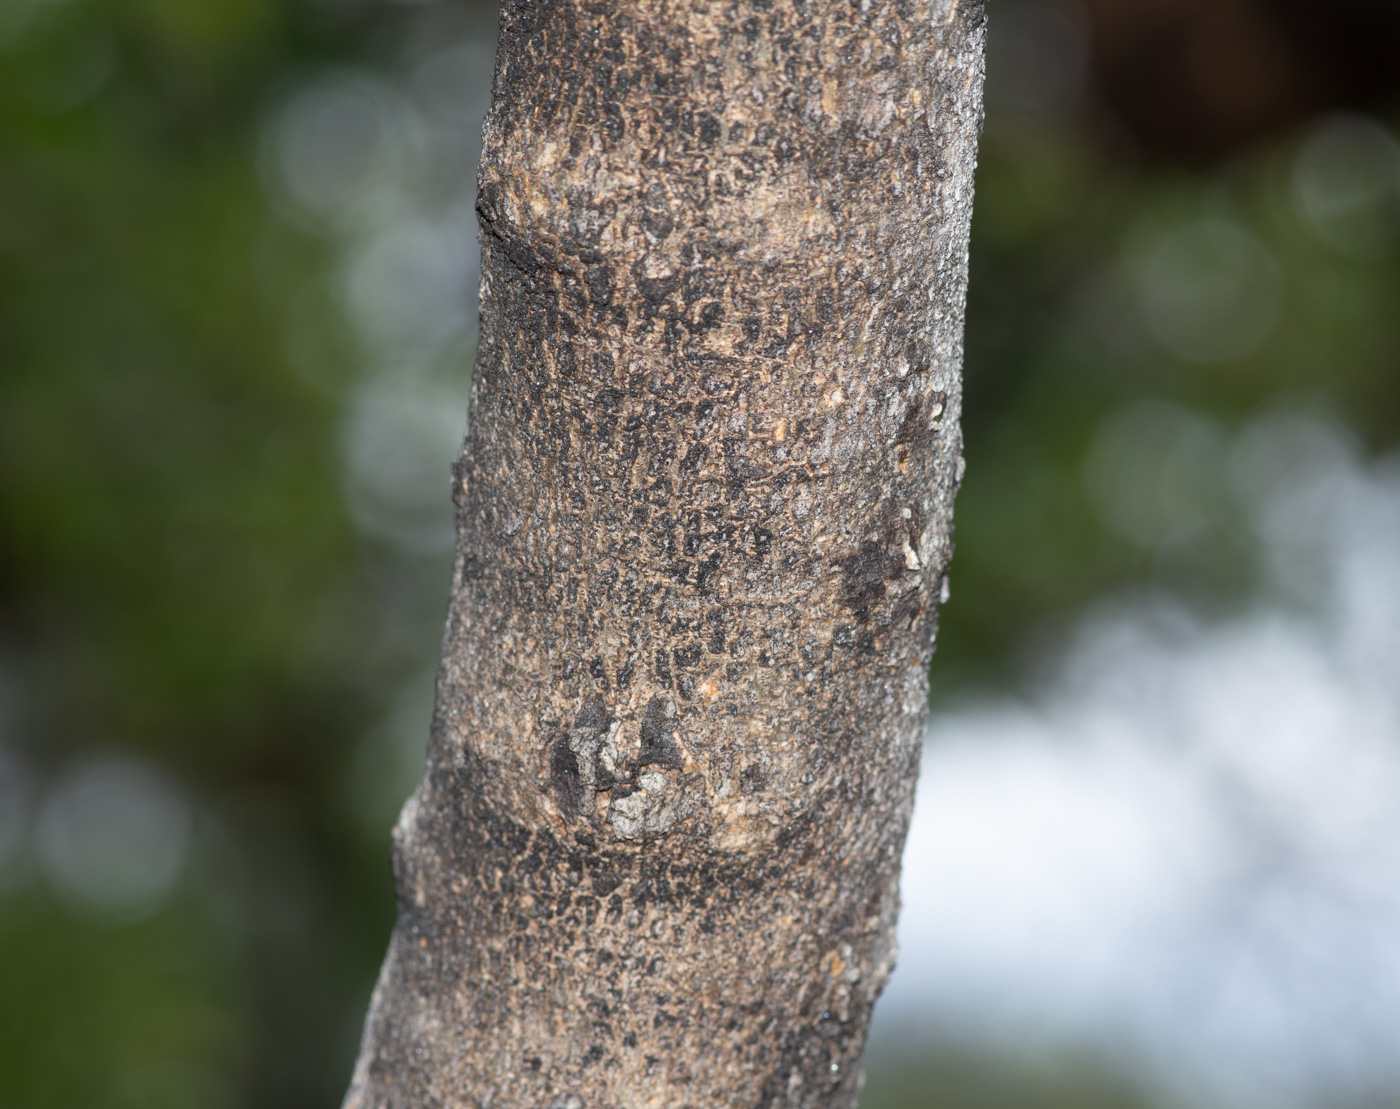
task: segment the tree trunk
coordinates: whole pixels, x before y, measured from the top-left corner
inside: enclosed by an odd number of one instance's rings
[[[951,506],[962,469],[958,423],[966,251],[980,107],[983,25],[980,0],[506,0],[481,172],[482,322],[469,436],[453,476],[459,541],[426,775],[394,832],[399,919],[373,1001],[347,1107],[573,1109],[854,1105],[869,1013],[893,965],[898,875],[923,734],[927,670],[951,546]]]

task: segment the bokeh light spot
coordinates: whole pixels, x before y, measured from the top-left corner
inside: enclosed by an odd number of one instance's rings
[[[1221,217],[1205,217],[1181,223],[1160,234],[1141,260],[1137,271],[1140,312],[1149,331],[1169,351],[1195,364],[1219,364],[1242,358],[1256,351],[1271,334],[1279,317],[1282,280],[1270,251],[1243,224]]]
[[[149,766],[126,757],[85,762],[72,770],[48,791],[38,817],[38,847],[43,869],[56,891],[78,907],[125,917],[142,917],[159,908],[180,878],[187,858],[191,826],[191,807],[171,779]]]

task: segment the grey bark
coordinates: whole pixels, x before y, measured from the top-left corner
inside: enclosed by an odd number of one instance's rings
[[[399,913],[346,1104],[353,1109],[657,1109],[855,1104],[868,1016],[893,963],[899,862],[913,799],[937,609],[951,551],[951,507],[962,469],[958,423],[966,252],[980,108],[983,26],[980,0],[506,0],[478,185],[483,268],[481,336],[468,438],[453,476],[459,540],[426,775],[394,831]]]

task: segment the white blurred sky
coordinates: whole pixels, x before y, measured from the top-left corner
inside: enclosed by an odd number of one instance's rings
[[[1228,457],[1274,565],[1276,593],[1251,614],[1215,624],[1200,623],[1166,602],[1129,603],[1087,618],[1036,697],[985,700],[932,719],[905,865],[900,963],[877,1015],[875,1049],[932,1036],[1038,1049],[1080,1045],[1141,1065],[1190,1102],[1282,1106],[1353,1094],[1400,1080],[1400,466],[1365,467],[1350,457],[1344,436],[1317,420],[1286,416],[1263,419],[1237,436]]]

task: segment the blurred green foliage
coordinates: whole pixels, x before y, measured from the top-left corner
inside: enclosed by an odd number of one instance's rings
[[[1049,1058],[1008,1058],[945,1046],[939,1051],[918,1056],[878,1055],[869,1061],[860,1109],[1051,1109],[1157,1109],[1159,1103],[1125,1077],[1091,1059],[1060,1055]]]
[[[383,841],[365,843],[339,801],[346,751],[411,659],[385,649],[369,598],[375,554],[358,541],[340,503],[336,431],[342,402],[332,383],[346,380],[343,324],[327,309],[320,321],[327,371],[318,382],[295,372],[285,352],[287,305],[326,280],[326,246],[275,217],[257,169],[259,132],[279,93],[305,68],[351,61],[384,44],[397,12],[252,0],[70,0],[64,4],[8,0],[0,17],[0,681],[1,739],[41,780],[87,752],[129,752],[164,765],[226,819],[195,827],[193,879],[157,916],[130,923],[97,918],[60,900],[18,861],[0,886],[0,1106],[334,1105],[344,1084],[360,1008],[393,911]]]
[[[149,915],[125,916],[73,903],[42,876],[34,831],[0,863],[0,1107],[15,1109],[333,1106],[340,1096],[393,911],[386,836],[398,789],[372,736],[397,729],[421,749],[425,690],[412,682],[433,659],[447,577],[441,556],[404,556],[357,532],[342,503],[341,433],[357,342],[333,295],[334,243],[280,214],[258,169],[261,136],[278,107],[302,82],[333,68],[390,69],[433,9],[340,0],[4,0],[0,10],[0,747],[25,767],[28,786],[6,795],[33,817],[49,784],[78,758],[120,752],[165,768],[193,799],[189,868],[172,896]],[[1165,587],[1208,604],[1234,604],[1258,584],[1256,558],[1227,504],[1182,528],[1114,525],[1084,476],[1106,420],[1146,397],[1222,433],[1259,407],[1289,402],[1335,410],[1376,450],[1400,435],[1400,209],[1383,188],[1334,209],[1300,206],[1297,181],[1312,123],[1207,172],[1150,171],[1108,155],[1077,117],[999,108],[994,96],[978,179],[967,358],[967,479],[958,504],[958,552],[934,676],[938,697],[1016,675],[1019,648],[1110,590]],[[1144,1096],[1092,1067],[1024,1067],[995,1059],[946,1055],[872,1074],[867,1106],[1146,1106]],[[1222,261],[1190,238],[1202,220],[1230,226],[1241,249]],[[1215,288],[1202,302],[1164,285],[1174,268]],[[1254,337],[1225,333],[1254,312]]]
[[[1347,117],[1311,122],[1208,173],[1142,169],[1111,158],[1079,129],[996,115],[994,101],[980,151],[969,295],[964,424],[968,469],[957,507],[957,552],[933,676],[936,695],[959,696],[969,682],[1013,679],[1026,642],[1042,644],[1094,598],[1130,589],[1163,589],[1209,609],[1238,604],[1259,585],[1259,566],[1237,503],[1206,504],[1207,518],[1135,534],[1095,503],[1091,465],[1096,436],[1110,417],[1143,400],[1157,401],[1226,435],[1259,411],[1286,406],[1328,414],[1354,429],[1370,452],[1384,451],[1400,440],[1400,177],[1392,176],[1329,227],[1299,209],[1299,160],[1316,127],[1369,132],[1373,125]],[[1211,236],[1235,235],[1244,258],[1211,256]],[[1183,488],[1133,489],[1144,497],[1220,493]],[[1164,460],[1143,458],[1161,484],[1172,482]],[[1374,128],[1381,159],[1388,159],[1395,139]],[[1172,278],[1197,289],[1155,288]],[[1254,331],[1236,338],[1235,324]]]

